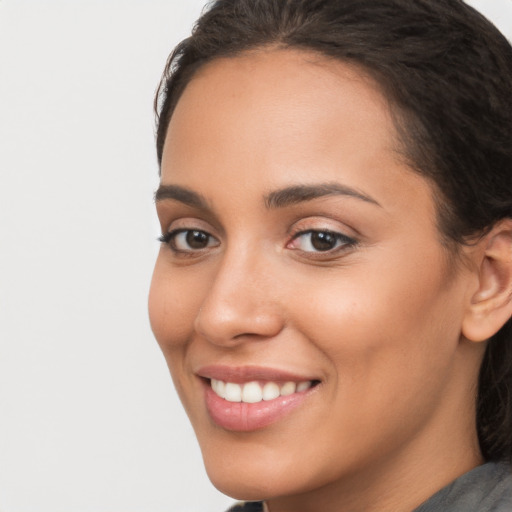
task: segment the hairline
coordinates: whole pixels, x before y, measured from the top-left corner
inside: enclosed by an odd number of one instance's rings
[[[450,203],[436,181],[429,175],[434,163],[427,158],[423,158],[429,164],[427,169],[419,165],[413,154],[419,149],[412,136],[408,135],[411,126],[424,130],[423,121],[413,112],[407,112],[392,93],[391,87],[384,74],[356,59],[344,58],[324,52],[317,48],[303,44],[295,44],[278,40],[260,44],[249,45],[245,48],[224,51],[203,60],[199,60],[186,69],[190,72],[183,75],[178,83],[179,89],[175,92],[166,114],[166,125],[163,129],[163,141],[159,157],[159,172],[161,176],[161,163],[169,126],[176,108],[187,87],[204,73],[219,61],[240,58],[247,55],[278,51],[290,51],[318,57],[320,59],[307,62],[323,67],[328,62],[343,63],[353,70],[371,85],[380,93],[386,104],[394,127],[392,150],[410,171],[426,179],[431,187],[432,197],[435,206],[437,230],[439,234],[439,241],[446,250],[448,267],[452,270],[464,261],[462,248],[466,245],[465,241],[453,239],[447,231],[444,217],[450,215],[445,212]],[[157,133],[160,132],[160,123],[162,119],[158,118]],[[167,101],[167,93],[164,102]]]

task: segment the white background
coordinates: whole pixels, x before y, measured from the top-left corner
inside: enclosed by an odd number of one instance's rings
[[[165,363],[150,332],[146,309],[147,290],[157,247],[158,230],[151,197],[158,183],[153,134],[152,100],[166,57],[174,45],[188,34],[204,0],[59,0],[0,0],[0,512],[222,512],[231,501],[213,489],[206,478],[192,431],[174,393]],[[482,0],[470,2],[493,18],[499,27],[512,39],[512,0]]]

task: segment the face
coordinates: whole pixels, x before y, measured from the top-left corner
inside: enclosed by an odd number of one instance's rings
[[[441,458],[459,442],[461,418],[471,417],[469,380],[477,377],[477,365],[461,355],[460,331],[467,285],[464,271],[452,269],[438,232],[431,185],[402,162],[389,107],[376,84],[356,68],[311,54],[285,50],[256,52],[207,64],[185,89],[170,123],[163,155],[161,185],[156,198],[163,237],[150,292],[149,308],[152,326],[199,441],[209,476],[223,492],[243,499],[278,499],[331,489],[355,488],[399,467],[411,471],[412,461]]]

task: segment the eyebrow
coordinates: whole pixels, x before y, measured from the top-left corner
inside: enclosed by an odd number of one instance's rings
[[[265,197],[265,205],[270,209],[281,208],[294,205],[302,202],[309,201],[326,196],[339,195],[352,197],[381,207],[381,205],[373,198],[351,187],[335,183],[322,183],[324,184],[304,185],[298,185],[284,188],[268,193]]]
[[[322,183],[324,184],[306,185],[297,185],[288,187],[273,191],[265,195],[264,200],[265,206],[269,209],[283,208],[289,206],[327,196],[338,195],[351,197],[382,207],[379,203],[370,196],[350,187],[336,183]],[[168,199],[177,201],[191,207],[206,210],[210,208],[207,199],[200,194],[182,186],[174,185],[160,185],[154,196],[156,202],[162,201]]]
[[[191,207],[205,210],[208,209],[208,201],[201,195],[187,188],[176,185],[160,185],[156,191],[154,196],[155,202],[157,202],[168,199],[178,201]]]

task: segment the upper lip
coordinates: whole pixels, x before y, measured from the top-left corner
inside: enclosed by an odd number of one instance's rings
[[[301,382],[319,380],[313,377],[295,374],[295,373],[273,368],[257,366],[238,366],[216,365],[206,365],[198,369],[195,373],[202,378],[220,380],[225,382],[242,383],[253,381],[284,381]]]

